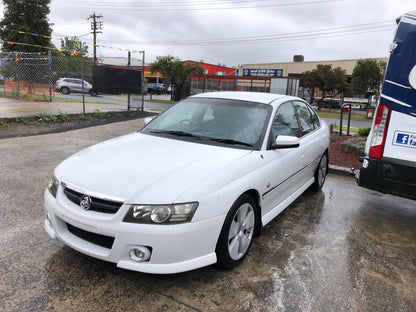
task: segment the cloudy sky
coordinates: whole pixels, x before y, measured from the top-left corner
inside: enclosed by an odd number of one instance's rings
[[[128,50],[145,50],[146,63],[153,61],[157,56],[172,55],[184,60],[202,61],[213,64],[223,64],[229,66],[252,63],[287,62],[292,61],[295,54],[304,55],[305,61],[331,60],[388,56],[388,50],[394,34],[396,18],[406,12],[416,9],[415,0],[175,0],[51,0],[49,20],[53,25],[53,42],[58,48],[60,44],[58,38],[78,36],[91,47],[93,40],[89,16],[93,14],[102,15],[103,29],[97,38],[98,49],[96,55],[109,57],[126,56]],[[132,53],[133,58],[142,59],[140,53]]]

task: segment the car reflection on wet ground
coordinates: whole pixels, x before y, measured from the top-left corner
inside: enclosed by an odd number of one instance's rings
[[[140,129],[137,120],[58,134],[0,140],[1,171],[0,198],[2,205],[2,217],[0,223],[1,252],[0,261],[0,311],[264,311],[416,311],[416,202],[359,188],[352,178],[330,174],[321,193],[306,192],[278,217],[266,226],[261,236],[256,239],[246,260],[241,266],[231,271],[221,270],[214,266],[176,275],[150,275],[119,269],[114,265],[81,254],[48,237],[43,229],[43,192],[54,167],[63,159],[81,148],[114,136]]]

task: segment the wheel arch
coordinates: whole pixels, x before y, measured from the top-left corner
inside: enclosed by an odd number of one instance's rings
[[[257,190],[253,189],[249,189],[243,193],[238,197],[240,197],[246,194],[253,198],[253,199],[256,204],[255,210],[257,215],[256,218],[256,229],[253,236],[257,237],[260,235],[263,227],[261,214],[261,199],[260,194]]]

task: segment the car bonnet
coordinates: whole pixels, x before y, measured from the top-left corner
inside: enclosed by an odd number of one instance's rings
[[[134,133],[95,145],[69,157],[56,168],[55,175],[62,182],[80,192],[93,196],[131,203],[144,203],[148,204],[171,203],[182,194],[208,177],[218,172],[239,159],[249,154],[252,151],[182,141],[138,133]]]

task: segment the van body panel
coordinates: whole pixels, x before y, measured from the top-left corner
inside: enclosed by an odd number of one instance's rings
[[[374,128],[374,122],[367,142],[363,164],[358,176],[358,184],[363,187],[407,198],[416,199],[416,92],[415,88],[416,66],[416,10],[404,15],[400,20],[394,40],[391,46],[391,54],[387,66],[379,104],[385,104],[391,109],[385,139],[383,154],[380,159],[369,157],[370,143]]]
[[[416,162],[416,115],[415,117],[394,111],[393,110],[390,119],[389,128],[387,134],[385,147],[383,156],[394,159],[399,159]]]

